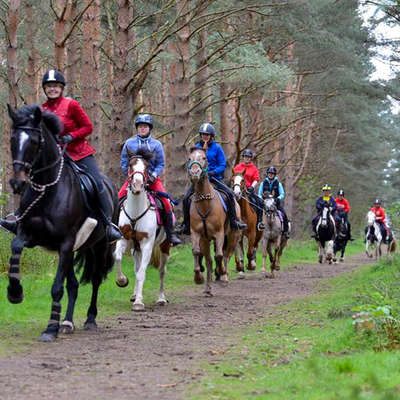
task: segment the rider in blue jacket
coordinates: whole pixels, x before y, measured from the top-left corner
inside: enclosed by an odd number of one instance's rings
[[[261,197],[265,198],[266,193],[270,193],[274,196],[277,209],[280,211],[283,217],[283,232],[286,237],[289,238],[289,221],[285,211],[282,205],[282,203],[285,197],[285,192],[282,183],[278,179],[277,174],[277,170],[274,166],[270,166],[267,170],[267,175],[263,181],[260,185],[258,195]]]
[[[312,223],[313,233],[310,237],[317,238],[316,227],[317,223],[323,208],[327,203],[331,212],[332,217],[336,220],[336,215],[337,205],[335,200],[331,194],[332,189],[329,185],[325,184],[322,189],[322,195],[318,197],[316,203],[317,215],[313,218]]]
[[[222,181],[224,172],[226,168],[226,160],[224,152],[221,146],[214,141],[215,135],[215,129],[213,125],[209,123],[203,123],[199,129],[201,140],[195,144],[195,147],[206,149],[206,153],[208,164],[208,176],[210,181],[214,187],[225,194],[227,199],[227,210],[230,223],[232,229],[244,229],[248,226],[239,220],[238,219],[236,213],[234,195],[233,191],[226,185]],[[189,235],[190,233],[190,210],[191,198],[194,192],[194,188],[192,184],[183,199],[183,213],[184,219],[180,228],[177,233]]]

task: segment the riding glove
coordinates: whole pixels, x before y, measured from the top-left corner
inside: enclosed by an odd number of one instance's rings
[[[208,176],[211,177],[215,177],[216,176],[216,172],[214,171],[208,171]]]
[[[253,186],[251,186],[248,188],[248,192],[250,193],[254,193],[254,189],[255,190]]]
[[[155,182],[156,178],[154,175],[149,175],[148,179],[147,177],[147,182],[145,182],[149,185],[151,185]]]
[[[61,142],[65,144],[71,143],[74,139],[71,135],[67,134],[62,136],[61,137]]]

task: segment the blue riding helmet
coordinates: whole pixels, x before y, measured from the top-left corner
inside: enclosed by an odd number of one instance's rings
[[[147,114],[140,114],[136,117],[135,124],[136,129],[138,125],[141,124],[146,124],[150,127],[150,131],[153,127],[153,120],[151,115]]]
[[[49,70],[48,71],[47,70],[42,79],[42,86],[43,88],[46,83],[60,83],[64,86],[66,85],[66,81],[64,75],[60,72],[56,70],[52,69]]]
[[[215,135],[215,129],[213,125],[209,123],[204,123],[200,126],[199,131],[199,133],[202,134],[207,134],[214,137]]]
[[[267,174],[270,173],[277,175],[275,174],[277,174],[277,170],[274,166],[270,166],[267,170]]]

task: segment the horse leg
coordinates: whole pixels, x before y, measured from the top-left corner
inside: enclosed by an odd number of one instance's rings
[[[202,284],[204,283],[204,279],[203,275],[201,271],[200,258],[201,254],[200,247],[200,236],[197,232],[193,232],[191,235],[192,247],[192,252],[194,259],[194,282],[197,284]]]
[[[256,269],[255,254],[255,235],[256,233],[254,229],[251,229],[248,236],[248,241],[247,258],[248,262],[247,269],[252,271]]]
[[[212,278],[212,260],[211,256],[210,243],[208,240],[209,239],[201,238],[200,243],[200,250],[204,257],[206,261],[207,271],[207,278],[204,293],[207,296],[212,296],[211,286]]]
[[[221,282],[225,282],[225,284],[228,280],[227,274],[227,270],[224,264],[223,260],[224,256],[224,252],[223,248],[224,244],[224,232],[220,232],[215,235],[215,253],[216,271],[220,278]]]
[[[50,317],[47,328],[42,334],[40,340],[46,342],[54,341],[58,335],[60,324],[61,303],[60,303],[63,296],[64,288],[63,288],[65,276],[73,269],[73,253],[72,249],[73,245],[73,241],[66,243],[60,248],[59,255],[59,262],[56,275],[51,289],[52,301],[52,305]]]
[[[243,233],[240,237],[238,245],[235,249],[235,255],[236,271],[239,272],[239,273],[244,271],[244,266],[243,268],[244,260],[244,252],[243,237]]]
[[[231,257],[237,246],[239,238],[240,238],[241,234],[236,229],[235,231],[231,231],[227,236],[227,241],[225,249],[224,248],[223,263],[224,269],[226,273],[226,281],[222,279],[223,283],[228,281],[228,264]],[[239,277],[244,277],[243,275],[243,271],[241,271]]]
[[[266,277],[266,273],[267,253],[268,255],[267,246],[269,244],[265,243],[266,241],[267,240],[263,240],[263,252],[262,256],[263,258],[263,262],[262,266],[261,273],[264,277]]]
[[[73,316],[75,304],[78,294],[79,283],[74,272],[73,268],[67,272],[66,279],[66,284],[68,297],[68,301],[66,314],[64,319],[60,327],[60,333],[69,334],[74,332],[75,328],[73,321]]]
[[[122,238],[121,240],[117,241],[115,250],[114,255],[117,272],[116,285],[122,288],[125,287],[129,284],[129,279],[124,275],[122,271],[121,266],[123,255],[128,247],[128,243],[126,239]]]
[[[319,241],[319,252],[318,259],[319,263],[322,263],[323,262],[324,254],[324,249],[321,243]]]
[[[9,285],[7,289],[7,297],[9,301],[14,304],[22,303],[23,299],[23,288],[20,282],[21,281],[20,268],[20,259],[22,251],[24,247],[24,242],[22,238],[16,235],[11,242],[11,248],[12,254],[10,258],[9,275]]]
[[[137,285],[136,289],[136,297],[132,309],[134,311],[144,311],[145,309],[143,301],[143,287],[145,280],[147,267],[150,261],[154,242],[154,237],[149,240],[144,241],[144,238],[140,244],[140,250],[141,256],[137,266],[136,275],[136,281]]]
[[[159,271],[160,281],[159,296],[157,302],[158,305],[164,305],[168,302],[165,296],[164,288],[164,284],[166,272],[166,265],[169,258],[169,253],[170,247],[169,242],[165,241],[160,245],[160,264],[158,268]]]

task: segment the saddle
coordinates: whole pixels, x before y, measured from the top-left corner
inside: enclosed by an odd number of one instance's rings
[[[66,156],[65,160],[70,166],[73,172],[78,180],[80,184],[80,188],[82,196],[85,206],[90,213],[92,213],[93,209],[96,209],[97,197],[97,184],[94,178],[84,169],[78,166],[73,160]]]

